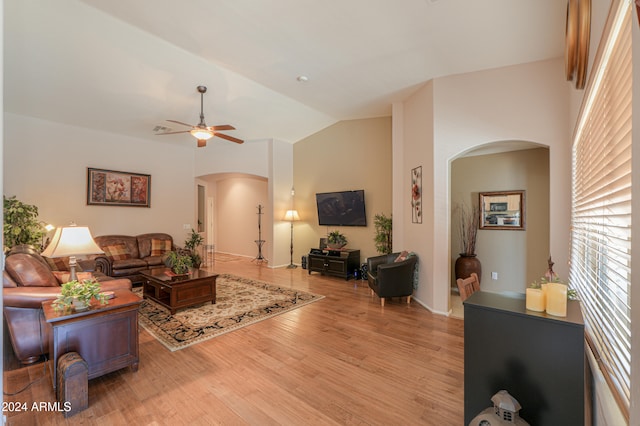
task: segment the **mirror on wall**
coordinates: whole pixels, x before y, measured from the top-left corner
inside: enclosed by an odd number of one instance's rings
[[[479,195],[480,216],[480,229],[525,230],[525,190],[520,191],[496,192],[481,192]]]
[[[205,187],[202,185],[197,185],[197,232],[205,232]]]

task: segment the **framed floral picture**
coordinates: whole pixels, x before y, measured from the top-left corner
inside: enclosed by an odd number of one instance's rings
[[[422,223],[422,168],[423,167],[419,166],[411,170],[411,193],[412,215],[412,223]]]
[[[87,205],[129,206],[136,207],[150,207],[151,176],[146,174],[89,168],[87,170]]]

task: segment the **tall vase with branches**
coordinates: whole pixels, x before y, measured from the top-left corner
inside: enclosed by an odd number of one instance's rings
[[[456,279],[469,277],[474,271],[481,280],[481,264],[477,256],[476,251],[477,233],[479,228],[480,212],[478,207],[474,205],[470,207],[460,203],[457,207],[457,211],[459,219],[458,224],[459,238],[460,236],[461,251],[458,258],[455,263],[455,273]]]

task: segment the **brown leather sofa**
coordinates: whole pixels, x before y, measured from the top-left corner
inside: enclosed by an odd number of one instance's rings
[[[94,237],[96,244],[106,253],[95,257],[96,269],[111,277],[118,278],[129,278],[134,284],[143,282],[140,272],[155,268],[164,267],[162,256],[165,252],[176,249],[171,236],[164,233],[148,233],[135,236],[117,235],[109,235]]]
[[[42,313],[42,302],[57,298],[60,293],[60,285],[49,263],[37,251],[25,246],[18,246],[9,252],[5,260],[5,269],[3,273],[3,310],[6,327],[15,355],[22,364],[30,364],[37,361],[41,355],[49,353],[49,338],[51,327],[46,322]],[[94,271],[94,277],[100,281],[102,290],[111,291],[124,289],[131,290],[132,285],[129,279],[113,279]]]

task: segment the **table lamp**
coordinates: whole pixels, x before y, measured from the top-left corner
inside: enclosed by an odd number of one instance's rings
[[[291,222],[291,233],[290,256],[290,265],[287,266],[287,268],[292,269],[297,268],[297,265],[293,264],[293,225],[294,221],[299,221],[300,219],[299,215],[297,210],[289,210],[285,213],[284,220]]]
[[[76,269],[77,264],[76,257],[82,255],[101,254],[105,252],[95,243],[88,227],[72,225],[57,228],[53,237],[46,249],[42,252],[42,256],[52,258],[69,257],[70,281],[77,280]]]

